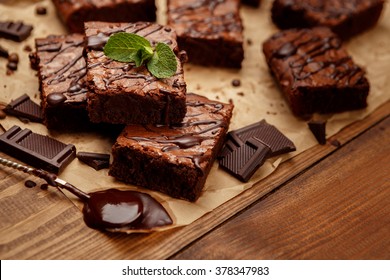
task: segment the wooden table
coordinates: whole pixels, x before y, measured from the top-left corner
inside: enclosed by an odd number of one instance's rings
[[[190,225],[163,232],[130,235],[103,233],[85,227],[80,211],[60,191],[43,191],[38,188],[26,189],[24,183],[29,177],[22,173],[6,168],[0,168],[0,259],[390,259],[390,101],[366,118],[351,125],[329,139],[326,145],[318,145],[284,163],[272,174],[251,188]]]

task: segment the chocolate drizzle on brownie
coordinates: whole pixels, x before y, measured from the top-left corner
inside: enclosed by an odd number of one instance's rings
[[[57,60],[61,60],[62,62],[61,67],[53,69],[49,67],[44,68],[52,70],[45,71],[41,77],[42,81],[48,85],[52,85],[66,83],[67,85],[64,89],[58,92],[52,92],[47,97],[47,101],[50,106],[58,106],[68,100],[73,100],[76,98],[81,101],[86,102],[86,95],[87,91],[84,80],[86,73],[86,65],[81,48],[84,44],[84,38],[80,35],[74,35],[73,37],[69,37],[64,41],[61,36],[54,36],[50,39],[36,39],[36,45],[37,51],[40,52],[55,53],[49,59],[39,62],[47,66]],[[67,60],[62,60],[61,59],[69,53],[72,53],[72,58]],[[59,41],[55,39],[59,37]]]
[[[197,117],[203,113],[188,114],[184,121],[180,124],[173,125],[169,126],[169,135],[160,134],[159,128],[164,126],[157,126],[146,125],[144,126],[146,130],[159,136],[145,137],[123,135],[127,138],[139,142],[152,142],[164,145],[160,148],[161,152],[170,152],[176,150],[193,148],[193,147],[201,145],[203,141],[211,138],[211,136],[205,136],[209,131],[213,135],[217,133],[222,128],[226,128],[227,124],[223,120],[213,119],[203,119],[197,120]],[[222,103],[193,101],[187,101],[187,107],[206,107],[204,106],[215,108],[212,112],[212,114],[216,114],[225,107]],[[194,164],[197,167],[201,170],[200,163],[202,160],[203,153],[198,154],[189,156],[190,155],[182,156],[185,158],[189,158]],[[175,133],[172,135],[170,130],[176,130],[180,133]]]
[[[304,80],[309,78],[315,74],[326,69],[331,71],[329,71],[328,77],[339,81],[344,79],[344,83],[347,87],[351,82],[354,77],[355,78],[352,83],[358,83],[364,76],[364,72],[361,68],[354,64],[349,63],[352,59],[348,56],[326,61],[319,61],[317,58],[325,55],[333,50],[338,50],[341,46],[341,41],[335,36],[327,37],[313,36],[307,37],[308,29],[304,29],[297,33],[295,39],[285,43],[273,52],[273,58],[284,59],[289,59],[289,65],[295,80]],[[305,50],[298,53],[298,49]],[[273,38],[277,39],[278,35]]]

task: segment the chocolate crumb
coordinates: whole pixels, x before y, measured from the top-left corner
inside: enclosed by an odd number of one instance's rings
[[[242,92],[238,92],[237,95],[242,96],[244,96],[244,93]]]
[[[32,188],[36,186],[37,184],[34,182],[30,180],[26,180],[28,181],[25,181],[25,186],[28,188]]]
[[[233,100],[231,98],[228,100],[230,104],[233,104]]]
[[[8,62],[7,64],[7,68],[10,70],[14,71],[17,70],[18,66],[17,63],[13,62]]]
[[[11,53],[10,55],[9,53],[8,60],[10,62],[18,63],[19,61],[19,57],[17,53]]]
[[[47,190],[49,185],[47,184],[42,184],[40,187],[40,189],[45,190]]]
[[[331,144],[336,147],[337,147],[337,148],[341,146],[341,143],[336,139],[335,139],[331,141]]]
[[[36,14],[39,15],[45,15],[47,14],[47,10],[46,7],[42,6],[37,6],[36,9]]]
[[[9,69],[7,69],[6,74],[8,76],[12,75],[12,74],[15,72]]]
[[[235,79],[233,80],[232,81],[232,86],[237,87],[241,85],[241,81],[239,79]]]
[[[32,50],[31,46],[27,45],[24,47],[24,51],[29,52],[33,51]]]
[[[254,44],[253,43],[253,42],[249,37],[247,40],[247,44],[250,45]]]

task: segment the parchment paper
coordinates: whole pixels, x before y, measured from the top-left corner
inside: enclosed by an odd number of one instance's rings
[[[219,169],[216,162],[208,178],[202,195],[196,203],[192,203],[171,198],[162,194],[122,183],[109,176],[107,170],[96,171],[90,167],[75,160],[58,176],[87,192],[110,188],[131,189],[147,192],[163,203],[175,220],[175,226],[187,225],[250,187],[273,172],[281,162],[317,144],[316,140],[307,127],[306,122],[293,116],[269,72],[261,50],[261,43],[278,29],[271,23],[270,12],[272,1],[264,1],[258,9],[243,6],[241,10],[245,31],[245,58],[241,70],[236,70],[217,68],[209,68],[187,64],[185,68],[185,76],[189,93],[193,92],[226,102],[232,101],[235,107],[230,129],[235,129],[265,119],[269,123],[274,125],[296,144],[297,151],[284,156],[270,159],[259,169],[248,183],[243,183]],[[24,50],[25,46],[34,47],[34,39],[52,34],[67,34],[66,30],[57,17],[51,1],[24,1],[0,0],[0,20],[21,20],[34,26],[33,34],[21,44],[0,38],[0,45],[13,52],[17,52],[20,57],[19,69],[12,75],[6,76],[6,59],[0,58],[0,101],[7,103],[25,93],[39,104],[38,79],[35,72],[29,68],[28,52]],[[346,46],[356,62],[366,69],[371,87],[367,109],[328,116],[327,137],[331,136],[347,125],[365,117],[390,98],[390,12],[387,5],[378,24],[375,28],[347,42]],[[74,144],[78,151],[84,151],[109,153],[114,140],[95,133],[55,133],[48,131],[42,124],[24,123],[16,118],[9,116],[0,123],[6,129],[16,124],[23,128],[30,128],[35,132],[52,136],[61,141]],[[165,24],[165,1],[158,1],[158,22]],[[47,15],[36,15],[35,10],[37,4],[48,8]],[[65,193],[79,208],[83,206],[71,194]],[[239,79],[242,85],[234,88],[231,83],[233,79]]]

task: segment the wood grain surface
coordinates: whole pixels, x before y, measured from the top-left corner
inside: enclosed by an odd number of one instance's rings
[[[390,253],[390,129],[390,116],[362,136],[348,144],[303,174],[263,198],[249,209],[237,215],[205,237],[174,257],[176,259],[334,259],[390,259]]]
[[[384,207],[384,201],[389,204],[388,157],[389,121],[381,122],[390,112],[389,101],[366,118],[344,129],[333,137],[323,146],[318,145],[284,163],[272,174],[254,186],[188,226],[167,231],[148,234],[110,234],[92,230],[85,226],[80,211],[58,189],[41,190],[38,186],[44,182],[7,168],[0,168],[0,259],[121,259],[214,258],[337,258],[388,258],[388,239],[382,239],[385,235],[389,236],[388,208]],[[23,185],[27,179],[37,182],[37,187],[29,189]],[[340,148],[330,144],[335,138],[340,142]],[[369,190],[377,180],[376,189]],[[306,214],[310,219],[302,219]],[[362,241],[361,236],[368,237]],[[307,211],[315,209],[314,213]]]

